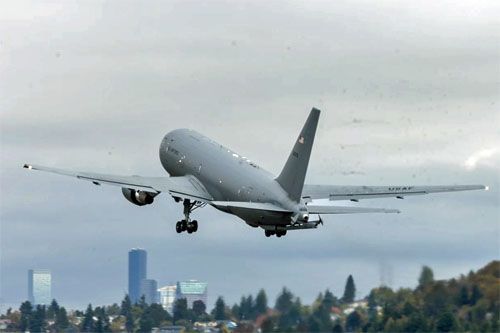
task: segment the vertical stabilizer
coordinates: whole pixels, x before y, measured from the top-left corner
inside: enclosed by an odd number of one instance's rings
[[[311,152],[313,144],[320,113],[320,110],[313,108],[310,113],[305,124],[300,133],[285,165],[279,176],[275,179],[289,195],[291,199],[299,202],[300,200],[304,183]]]

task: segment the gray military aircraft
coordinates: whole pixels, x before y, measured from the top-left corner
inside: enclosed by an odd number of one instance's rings
[[[208,204],[224,212],[238,216],[251,226],[263,228],[267,237],[274,235],[278,237],[284,236],[288,230],[295,230],[316,228],[323,223],[320,215],[331,214],[374,213],[399,213],[399,210],[345,206],[319,205],[313,203],[313,199],[346,200],[357,202],[361,199],[391,197],[402,199],[406,196],[443,192],[488,189],[482,185],[418,186],[357,186],[311,185],[304,183],[319,118],[320,110],[313,107],[297,139],[281,173],[276,177],[245,157],[212,140],[193,130],[187,129],[177,129],[166,134],[160,144],[159,157],[163,167],[171,177],[157,177],[123,176],[71,171],[29,164],[24,165],[26,169],[45,171],[70,176],[89,181],[96,185],[107,184],[121,187],[124,197],[134,204],[140,206],[152,204],[157,195],[163,192],[169,193],[176,202],[183,202],[184,219],[176,223],[176,231],[192,233],[198,230],[198,222],[191,219],[191,212]]]

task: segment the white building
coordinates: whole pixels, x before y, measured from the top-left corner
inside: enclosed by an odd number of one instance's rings
[[[50,270],[44,269],[30,269],[28,272],[28,298],[31,303],[35,305],[50,305],[52,300],[51,295],[51,274]]]
[[[168,285],[158,289],[158,291],[160,295],[160,303],[164,309],[172,315],[173,315],[173,308],[176,297],[176,293],[177,287],[176,285]]]

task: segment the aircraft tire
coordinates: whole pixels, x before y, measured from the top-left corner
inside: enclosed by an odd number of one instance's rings
[[[196,232],[198,229],[198,221],[196,220],[195,219],[192,223],[192,228],[193,232]]]
[[[181,223],[179,220],[176,224],[176,231],[177,233],[181,233],[182,232],[182,228]]]

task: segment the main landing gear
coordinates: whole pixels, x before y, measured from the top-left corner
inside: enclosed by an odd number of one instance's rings
[[[197,220],[193,220],[192,222],[188,222],[185,220],[181,220],[176,223],[176,232],[179,233],[184,232],[182,231],[187,231],[188,233],[192,233],[197,231],[198,229],[198,224]]]
[[[184,213],[185,217],[183,220],[176,222],[176,232],[179,233],[186,231],[190,234],[198,230],[198,221],[196,220],[191,221],[190,216],[191,212],[197,208],[205,206],[205,204],[196,201],[192,202],[188,199],[184,199],[183,203],[184,209]]]
[[[278,230],[265,230],[265,236],[268,237],[273,236],[271,235],[276,235],[277,237],[281,237],[286,235],[287,231],[288,230],[282,230],[276,229]]]

